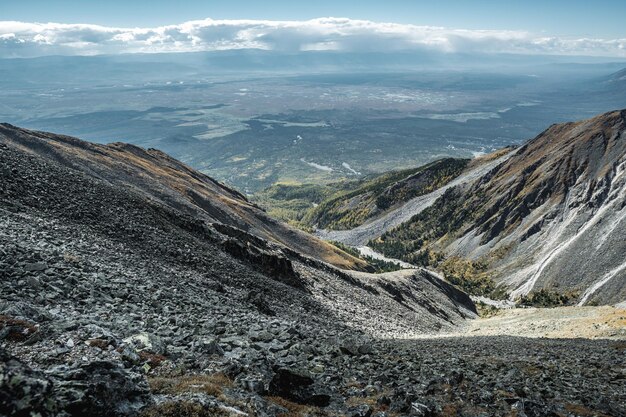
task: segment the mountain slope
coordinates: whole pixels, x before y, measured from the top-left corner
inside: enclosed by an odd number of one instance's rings
[[[56,137],[20,131],[21,138],[0,134],[0,415],[124,417],[189,416],[374,415],[385,413],[434,415],[506,415],[523,407],[526,415],[624,415],[625,393],[620,383],[623,354],[620,341],[481,337],[413,338],[428,332],[463,329],[464,318],[476,316],[469,296],[424,269],[375,275],[338,269],[224,223],[208,220],[208,214],[193,215],[183,197],[178,207],[164,160],[142,158],[142,165],[152,178],[142,177],[106,148],[94,148],[75,139],[49,151]],[[80,163],[85,146],[111,162]],[[123,183],[109,167],[129,170]],[[159,186],[171,193],[172,201],[162,202]],[[624,310],[615,310],[610,316],[620,321]],[[225,189],[217,192],[236,198],[237,194]]]
[[[605,81],[606,84],[610,87],[621,89],[626,88],[626,68],[609,75]]]
[[[305,248],[329,245],[275,221],[267,224],[265,215],[236,192],[189,168],[160,152],[122,144],[96,145],[73,138],[24,130],[3,125],[0,132],[3,156],[0,176],[3,185],[0,196],[6,224],[25,224],[27,218],[31,218],[30,233],[37,230],[37,218],[42,218],[42,224],[56,224],[61,229],[86,230],[94,234],[80,237],[80,243],[96,248],[101,240],[120,246],[119,252],[145,260],[164,264],[165,271],[180,263],[194,271],[198,266],[200,275],[225,283],[232,279],[236,282],[250,278],[257,281],[250,289],[261,286],[264,292],[274,292],[273,284],[280,283],[304,292],[298,296],[315,297],[319,294],[309,287],[319,285],[325,288],[322,293],[340,296],[344,291],[339,286],[331,291],[325,287],[334,286],[333,277],[346,284],[349,295],[362,290],[365,298],[378,296],[367,283],[352,275],[301,253],[295,243],[289,247],[261,238],[265,232],[269,237],[285,235],[297,243],[305,236]],[[362,319],[352,314],[350,320],[360,320],[365,327],[372,313],[368,311]],[[285,301],[278,291],[273,302],[282,305]],[[55,239],[62,246],[76,238]],[[340,311],[344,306],[354,312],[349,302],[335,306]],[[6,237],[12,234],[14,227],[2,229]],[[109,263],[100,253],[99,257],[104,266]],[[351,257],[336,249],[337,256]],[[435,284],[428,293],[439,291]],[[427,326],[436,322],[422,321]],[[313,284],[321,279],[325,284]],[[417,271],[415,276],[428,273]],[[23,242],[28,246],[37,242]]]
[[[414,197],[403,203],[395,205],[378,217],[370,220],[359,226],[348,230],[317,230],[316,234],[323,239],[335,241],[354,246],[360,246],[388,231],[410,220],[413,216],[431,206],[447,189],[475,181],[509,156],[511,151],[508,147],[500,151],[471,161],[464,170],[459,173],[455,178],[443,186],[427,194],[418,193],[418,197]],[[396,188],[395,184],[388,187],[392,190]]]
[[[412,260],[426,249],[442,253],[446,256],[484,262],[490,275],[510,288],[514,297],[542,288],[565,292],[575,292],[579,303],[612,303],[624,301],[626,293],[626,110],[607,113],[581,122],[554,125],[519,149],[510,157],[474,183],[449,189],[432,206],[393,231],[388,232],[371,244],[385,253]]]
[[[253,199],[275,216],[284,220],[292,222],[303,228],[315,228],[339,230],[353,228],[396,208],[416,196],[426,194],[444,185],[459,175],[470,161],[466,159],[445,158],[420,167],[371,175],[359,180],[341,181],[325,184],[277,184],[253,195]]]
[[[297,251],[346,269],[363,269],[368,268],[363,262],[318,239],[275,220],[251,203],[241,194],[192,169],[156,149],[145,150],[132,145],[121,143],[102,145],[85,142],[71,137],[27,130],[0,123],[0,135],[10,140],[22,150],[52,159],[68,167],[114,184],[132,188],[153,199],[185,213],[212,222],[217,222],[247,231],[265,239],[284,245]]]
[[[355,189],[345,192],[341,192],[322,202],[305,217],[305,221],[309,224],[321,229],[348,229],[358,226],[371,219],[375,218],[417,196],[426,194],[448,183],[460,174],[467,164],[469,160],[461,159],[446,158],[415,169],[400,171],[394,171],[377,176],[371,180],[361,181]]]

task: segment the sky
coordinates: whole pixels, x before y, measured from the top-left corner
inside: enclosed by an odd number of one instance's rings
[[[446,52],[492,52],[607,56],[626,57],[626,0],[527,0],[523,1],[465,0],[407,0],[361,1],[323,0],[308,1],[282,0],[187,0],[183,1],[151,0],[0,0],[0,57],[34,56],[55,54],[88,55],[107,53],[158,52],[251,48],[294,51],[321,49],[349,51],[403,49],[437,49]]]

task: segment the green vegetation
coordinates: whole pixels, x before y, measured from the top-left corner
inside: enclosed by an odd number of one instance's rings
[[[418,168],[390,172],[358,181],[347,181],[324,185],[307,184],[299,185],[277,184],[256,195],[254,200],[267,209],[270,214],[304,229],[315,227],[335,229],[352,228],[396,205],[441,187],[459,175],[468,164],[469,160],[446,158]],[[388,257],[400,259],[409,263],[432,268],[441,271],[448,281],[470,294],[484,296],[496,299],[505,299],[508,295],[502,287],[498,286],[488,272],[489,263],[505,255],[509,248],[504,248],[485,260],[472,261],[456,257],[446,259],[443,254],[429,248],[430,244],[456,231],[464,221],[477,216],[458,190],[450,189],[430,207],[397,228],[368,243],[370,247]],[[357,250],[336,242],[331,243],[354,256],[366,261],[375,268],[376,272],[385,272],[401,269],[397,264],[362,256]]]
[[[415,197],[429,193],[442,186],[458,176],[468,164],[469,160],[463,159],[446,158],[418,168],[390,172],[358,182],[353,189],[340,192],[325,200],[317,207],[308,213],[305,219],[307,223],[318,227],[336,230],[349,229],[356,227],[396,205],[407,201]]]
[[[458,176],[468,164],[469,160],[463,159],[446,158],[421,167],[397,171],[393,171],[369,177],[356,181],[343,181],[326,184],[276,184],[254,195],[252,199],[273,216],[308,231],[314,227],[339,230],[353,228],[395,206],[417,196],[431,192],[447,183]]]
[[[545,289],[541,289],[537,291],[533,291],[526,295],[521,297],[517,302],[517,305],[531,307],[543,307],[545,308],[573,305],[577,300],[580,294],[576,291],[572,291],[561,293],[555,290]]]
[[[480,261],[471,261],[456,257],[450,257],[433,266],[442,272],[447,280],[456,285],[469,294],[485,296],[495,299],[504,299],[508,295],[499,287],[498,287],[487,271],[488,264]]]
[[[461,197],[461,192],[453,188],[448,190],[431,206],[396,228],[385,233],[377,239],[371,241],[367,244],[374,249],[390,257],[401,259],[407,262],[423,265],[432,265],[441,261],[436,255],[425,249],[429,244],[458,229],[463,221],[474,214],[463,207],[464,202]]]
[[[330,243],[353,256],[365,261],[374,268],[374,273],[382,273],[396,271],[402,269],[399,265],[395,263],[373,258],[369,256],[363,256],[359,251],[352,247],[346,245],[339,242],[332,241],[328,243]]]
[[[255,194],[252,198],[254,202],[263,208],[273,217],[305,230],[309,230],[311,228],[302,221],[305,215],[314,208],[316,204],[320,204],[325,199],[337,192],[341,188],[341,183],[322,185],[312,184],[276,184],[262,191]]]
[[[458,257],[450,257],[445,260],[441,253],[435,253],[429,250],[420,252],[427,255],[422,257],[420,265],[431,267],[443,273],[447,280],[469,294],[488,297],[494,299],[505,299],[509,296],[502,286],[498,286],[487,271],[489,265],[481,260],[475,261],[468,260]]]
[[[503,286],[498,286],[491,276],[488,271],[488,263],[482,260],[473,261],[457,257],[445,258],[443,254],[427,248],[421,248],[426,245],[424,240],[419,239],[411,242],[394,241],[393,245],[388,245],[378,240],[369,242],[369,246],[389,256],[396,257],[412,264],[432,268],[443,273],[447,280],[469,294],[488,297],[494,299],[508,299],[508,294]]]
[[[492,305],[486,304],[484,302],[480,301],[475,303],[476,307],[479,317],[483,318],[487,318],[495,316],[501,311],[500,309]]]
[[[148,381],[152,394],[176,395],[198,393],[202,393],[217,398],[228,403],[230,400],[223,395],[223,390],[232,387],[233,383],[227,376],[221,373],[208,375],[202,374],[194,375],[168,376],[149,377]],[[232,415],[227,410],[213,407],[209,408],[197,403],[183,400],[172,402],[166,402],[149,406],[141,411],[140,417],[194,417],[227,416]]]

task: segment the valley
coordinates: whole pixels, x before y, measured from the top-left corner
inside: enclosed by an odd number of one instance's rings
[[[616,111],[578,122],[555,124],[521,147],[503,149],[472,160],[444,159],[414,170],[394,171],[357,182],[344,182],[329,186],[297,185],[274,186],[261,194],[258,202],[286,220],[326,240],[355,248],[376,258],[394,260],[397,265],[431,267],[444,274],[447,279],[473,295],[520,300],[534,305],[601,304],[621,302],[624,296],[624,209],[626,202],[624,191],[624,151],[625,120],[624,111]],[[283,210],[292,204],[298,207],[297,211]],[[404,189],[410,189],[414,194],[405,195]],[[445,171],[442,182],[437,175]]]
[[[492,309],[474,303],[462,284],[422,267],[372,274],[373,264],[352,255],[354,249],[326,242],[272,218],[239,193],[159,151],[121,143],[101,145],[66,136],[28,130],[5,124],[0,126],[0,274],[0,331],[3,339],[0,372],[9,384],[0,385],[0,403],[14,412],[36,412],[42,415],[82,415],[107,416],[250,415],[380,416],[524,413],[529,416],[558,415],[624,415],[624,371],[625,306]],[[423,168],[320,187],[288,187],[284,197],[345,200],[346,192],[368,208],[384,190],[411,190],[417,194],[399,192],[385,209],[389,214],[426,197],[433,208],[451,190],[474,186],[523,151],[507,149],[480,159],[436,162]]]
[[[219,54],[193,54],[175,57],[165,54],[143,59],[127,57],[62,57],[17,61],[0,59],[0,70],[5,77],[0,83],[0,120],[24,127],[68,134],[101,143],[120,141],[159,149],[250,196],[276,184],[328,183],[356,179],[393,170],[414,168],[445,157],[470,158],[524,142],[552,123],[584,118],[625,106],[621,87],[615,89],[609,76],[624,67],[624,63],[589,63],[583,65],[547,62],[537,65],[498,64],[489,70],[464,64],[458,68],[443,66],[436,71],[420,65],[400,67],[405,57],[392,54],[378,58],[388,66],[357,73],[345,64],[323,54],[309,54],[321,62],[306,69],[281,66],[272,71],[256,67],[261,62],[274,62],[275,55],[258,57],[250,52],[241,54],[246,65],[235,65]],[[48,78],[38,76],[41,65],[47,65]],[[66,68],[90,68],[88,76]],[[207,67],[207,60],[217,67]]]

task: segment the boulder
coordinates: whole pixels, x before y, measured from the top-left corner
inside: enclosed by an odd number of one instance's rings
[[[144,376],[140,373],[125,369],[113,362],[101,361],[97,362],[91,362],[77,367],[59,366],[46,373],[53,381],[53,398],[60,408],[71,415],[101,417],[111,417],[132,416],[152,401],[149,392],[149,388]]]
[[[42,373],[34,370],[17,359],[0,350],[0,415],[21,416],[27,417],[37,415],[44,417],[56,415],[58,411],[58,404],[53,398],[53,382]]]
[[[24,271],[29,272],[43,271],[47,269],[48,267],[46,263],[44,262],[37,262],[33,263],[27,263],[24,267]]]
[[[298,403],[323,407],[327,406],[330,401],[330,396],[324,393],[316,392],[313,386],[314,381],[309,374],[301,370],[289,368],[277,368],[269,386],[269,390],[270,395],[276,395]]]

